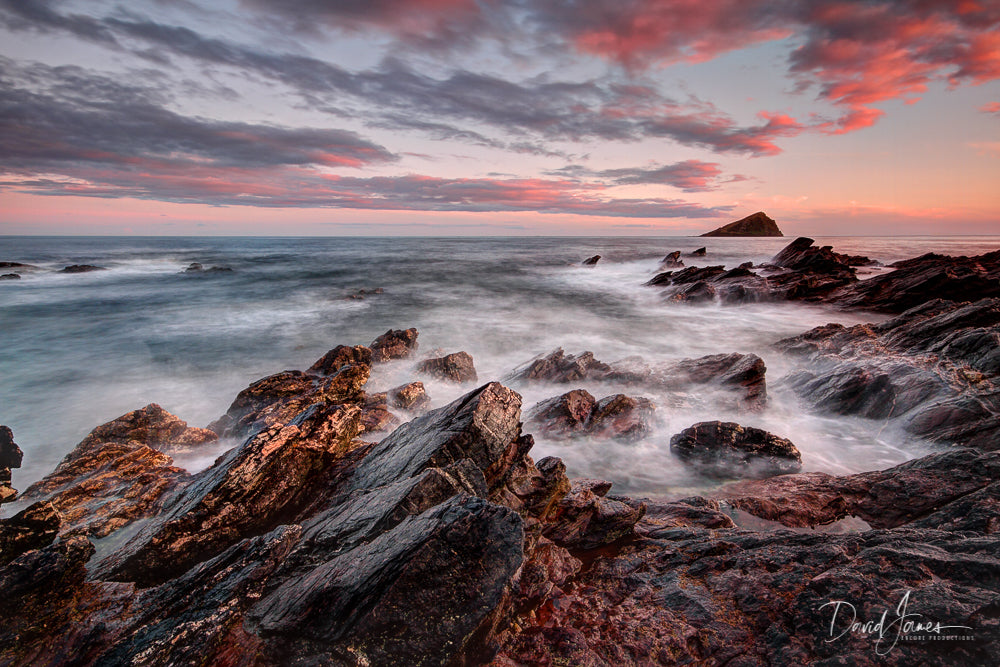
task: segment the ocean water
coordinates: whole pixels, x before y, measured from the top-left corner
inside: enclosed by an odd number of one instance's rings
[[[771,343],[828,322],[850,324],[878,320],[881,316],[792,303],[729,306],[664,303],[656,288],[643,287],[667,252],[708,246],[706,258],[683,258],[687,266],[766,261],[792,239],[608,238],[216,238],[0,237],[0,260],[38,265],[18,281],[0,281],[0,423],[10,426],[25,455],[23,468],[14,471],[14,487],[22,490],[49,472],[94,426],[155,401],[194,426],[203,426],[223,414],[237,393],[255,379],[286,369],[304,369],[336,344],[367,344],[387,329],[417,327],[421,352],[467,350],[474,358],[481,382],[502,378],[532,358],[561,346],[571,354],[589,350],[605,362],[639,354],[651,363],[728,352],[757,353],[767,363],[770,400],[762,414],[737,414],[728,398],[704,391],[681,396],[581,383],[598,398],[620,391],[651,397],[658,406],[652,434],[635,444],[598,440],[550,441],[536,435],[535,459],[551,454],[565,460],[571,476],[599,477],[615,482],[617,492],[672,497],[703,489],[712,483],[692,475],[669,451],[669,437],[697,421],[723,419],[761,427],[792,440],[802,450],[804,470],[843,473],[884,468],[928,452],[930,445],[910,439],[882,422],[809,413],[796,396],[780,388],[780,378],[803,363],[772,350]],[[886,263],[930,252],[976,254],[1000,248],[1000,237],[912,238],[839,238],[816,238],[842,252],[867,255]],[[417,376],[412,360],[377,366],[369,385],[374,392],[415,379],[423,379],[436,408],[475,386],[455,386]],[[517,386],[526,407],[574,387],[543,385]],[[230,442],[178,462],[194,470],[208,465]],[[232,272],[190,275],[181,272],[190,262],[233,268]],[[65,265],[86,263],[107,267],[107,271],[79,274],[54,273]],[[382,287],[385,292],[358,300],[346,298],[358,290]],[[596,253],[604,257],[596,267],[583,267],[578,262]]]

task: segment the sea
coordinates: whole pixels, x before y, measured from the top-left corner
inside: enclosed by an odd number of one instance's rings
[[[525,408],[580,385],[599,398],[619,391],[651,398],[657,407],[651,433],[635,443],[596,439],[551,440],[537,434],[533,457],[562,457],[571,476],[610,479],[619,493],[658,498],[689,496],[719,483],[696,476],[669,451],[670,436],[700,421],[719,419],[759,427],[792,440],[803,454],[803,470],[841,474],[887,468],[935,449],[886,422],[814,413],[781,380],[806,362],[774,350],[774,342],[832,321],[848,325],[883,320],[884,316],[796,303],[690,305],[665,301],[657,288],[645,286],[666,254],[679,249],[687,266],[766,262],[792,238],[603,237],[430,238],[0,237],[0,260],[36,265],[18,280],[0,281],[0,423],[9,426],[24,454],[23,467],[13,471],[13,486],[22,490],[45,475],[95,426],[154,402],[195,426],[205,426],[224,413],[238,392],[257,379],[287,369],[304,369],[337,344],[367,344],[389,329],[418,328],[419,356],[465,351],[473,356],[480,383],[508,378],[513,370],[560,347],[572,354],[588,351],[607,362],[637,355],[652,363],[730,352],[756,353],[767,363],[769,405],[760,413],[738,413],[730,397],[703,389],[684,394],[662,394],[644,387],[610,387],[592,383],[512,385],[523,396]],[[847,254],[864,254],[885,264],[930,252],[972,256],[1000,248],[1000,237],[816,237],[816,242]],[[477,386],[449,384],[418,375],[411,359],[376,366],[367,389],[377,391],[421,379],[437,408]],[[193,472],[206,467],[235,442],[221,442],[176,461]],[[70,274],[56,272],[71,264],[98,265],[108,270]],[[191,262],[232,271],[183,272]],[[581,260],[600,254],[597,266],[581,266]],[[702,245],[708,249],[704,257],[685,256]]]

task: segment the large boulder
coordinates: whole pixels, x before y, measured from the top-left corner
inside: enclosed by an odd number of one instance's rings
[[[526,424],[550,437],[567,438],[590,436],[628,440],[638,440],[649,432],[654,405],[649,399],[618,394],[597,400],[587,391],[580,389],[537,403],[526,416]]]
[[[415,352],[418,347],[417,339],[418,333],[414,327],[406,330],[390,330],[375,339],[370,346],[372,353],[372,362],[383,362],[395,359],[401,359],[409,357]]]
[[[97,427],[64,458],[54,471],[28,488],[23,495],[24,499],[34,501],[49,500],[62,517],[62,533],[81,532],[97,537],[103,537],[129,524],[158,512],[168,493],[188,480],[188,473],[173,465],[173,459],[165,452],[195,447],[216,440],[215,434],[203,429],[188,427],[184,421],[154,403]]]
[[[791,441],[758,428],[742,426],[736,423],[715,421],[697,423],[671,438],[670,449],[682,460],[708,476],[735,477],[765,477],[798,472],[801,468],[801,454]]]
[[[0,520],[0,566],[5,565],[27,551],[42,548],[52,543],[57,537],[61,523],[60,515],[51,502],[40,502],[32,505],[10,518]]]
[[[241,539],[272,529],[291,520],[330,491],[341,470],[338,465],[352,447],[352,443],[360,428],[361,407],[351,404],[319,404],[311,406],[286,423],[274,425],[258,433],[195,476],[162,513],[145,525],[128,543],[97,566],[101,579],[135,582],[143,586],[155,585],[182,573],[199,562],[215,556]]]
[[[351,347],[340,345],[327,352],[306,371],[289,370],[258,380],[239,393],[225,414],[208,427],[223,437],[244,438],[274,425],[286,423],[312,405],[335,403],[362,403],[365,399],[363,388],[370,376],[374,351],[364,346]]]
[[[468,353],[461,351],[437,358],[426,359],[417,365],[417,371],[439,379],[455,383],[474,382],[478,379],[473,359]]]
[[[899,313],[936,299],[950,300],[958,302],[1000,297],[1000,250],[974,257],[957,257],[929,254],[892,264],[893,271],[842,287],[829,296],[829,301],[844,307],[868,309],[893,313]]]

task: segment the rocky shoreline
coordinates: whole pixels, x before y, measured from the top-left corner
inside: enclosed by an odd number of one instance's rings
[[[640,395],[595,396],[572,385],[581,382],[723,391],[744,414],[767,404],[766,367],[755,354],[721,354],[652,367],[639,358],[604,363],[589,353],[551,352],[432,411],[419,376],[470,384],[478,378],[471,355],[454,351],[417,359],[417,330],[390,330],[368,345],[338,345],[304,371],[287,371],[253,382],[208,429],[194,428],[153,404],[95,428],[52,473],[23,492],[24,510],[0,523],[0,665],[393,665],[862,664],[992,664],[1000,646],[1000,333],[1000,252],[967,259],[931,255],[895,264],[890,272],[859,281],[855,268],[867,262],[797,238],[766,266],[690,268],[662,273],[650,282],[673,301],[801,300],[899,314],[877,325],[823,326],[776,344],[805,361],[807,370],[779,380],[811,410],[890,422],[943,450],[887,470],[843,476],[795,472],[795,446],[779,436],[728,422],[699,422],[675,437],[678,457],[724,478],[747,477],[706,495],[665,502],[618,496],[603,479],[570,479],[559,458],[532,459],[533,430],[571,439],[596,433],[625,440],[639,439],[656,406]],[[385,392],[365,391],[374,365],[402,359],[414,361],[413,381]],[[239,443],[195,475],[175,465],[172,456],[213,444],[221,437]],[[513,388],[540,381],[566,385],[569,391],[530,407]],[[3,465],[21,454],[5,428]]]

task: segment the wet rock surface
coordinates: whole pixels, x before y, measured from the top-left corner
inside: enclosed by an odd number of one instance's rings
[[[964,304],[934,299],[885,322],[848,327],[830,324],[776,343],[781,350],[806,357],[810,366],[781,379],[781,384],[793,388],[814,410],[881,420],[892,420],[914,436],[946,444],[962,444],[988,449],[1000,448],[1000,317],[1000,299],[992,298]]]
[[[597,400],[586,390],[580,389],[537,403],[526,416],[526,422],[530,428],[551,437],[558,438],[569,438],[589,436],[604,438],[614,438],[628,441],[641,439],[649,432],[655,407],[650,399],[617,394]]]
[[[581,264],[585,266],[594,266],[600,261],[601,257],[600,255],[595,255],[582,261]]]
[[[478,378],[474,365],[474,360],[468,353],[461,351],[440,357],[423,360],[417,366],[417,371],[445,381],[458,383],[469,382],[475,382]]]
[[[422,382],[416,381],[391,389],[387,392],[389,401],[392,406],[401,409],[419,411],[429,406],[431,400]]]
[[[9,427],[0,425],[0,503],[15,501],[18,493],[11,485],[12,478],[11,469],[21,467],[23,453],[14,441],[12,432]]]
[[[1000,250],[975,257],[956,257],[931,254],[891,264],[892,272],[877,276],[843,288],[830,295],[830,301],[840,306],[898,313],[936,299],[950,300],[958,302],[1000,297]]]
[[[566,354],[561,347],[547,355],[537,358],[515,370],[505,379],[513,383],[547,382],[558,384],[586,381],[648,387],[665,391],[687,390],[697,386],[712,385],[737,394],[736,403],[740,409],[754,411],[763,408],[767,401],[766,379],[766,366],[761,358],[753,354],[722,354],[649,365],[641,358],[631,357],[608,364],[598,360],[588,351],[578,355]]]
[[[710,497],[646,501],[612,495],[610,481],[570,478],[559,458],[532,459],[533,438],[523,430],[520,394],[493,381],[398,427],[378,442],[365,442],[364,415],[390,406],[410,410],[426,395],[416,382],[378,394],[364,391],[378,348],[388,360],[411,355],[417,332],[390,331],[377,346],[337,346],[306,371],[287,371],[254,383],[239,396],[216,431],[242,435],[212,466],[194,476],[175,468],[166,452],[213,438],[153,405],[96,428],[37,489],[37,502],[0,524],[0,664],[20,665],[119,664],[333,665],[432,664],[555,665],[992,664],[1000,632],[1000,453],[958,447],[886,470],[839,477],[819,473],[789,474],[728,485]],[[787,350],[836,365],[880,356],[981,389],[958,397],[984,404],[997,365],[994,303],[956,305],[937,301],[901,319],[857,328],[823,327],[782,343]],[[763,361],[754,355],[715,355],[654,366],[636,358],[611,364],[558,350],[519,369],[517,382],[592,382],[729,390],[748,406],[765,400]],[[908,611],[951,628],[962,641],[899,641],[851,631],[846,616],[832,619],[830,601],[851,603],[860,622],[893,615],[905,599]],[[641,404],[623,393],[598,400],[583,390],[559,395],[551,421],[567,433],[596,422],[613,425]],[[715,444],[746,444],[757,454],[791,453],[780,438],[717,422],[691,435],[715,434]],[[885,388],[875,380],[872,399],[843,404],[875,415]],[[913,389],[914,416],[927,407]],[[136,508],[115,515],[118,500]],[[987,432],[982,422],[965,442]],[[847,521],[841,533],[823,529]]]
[[[419,332],[414,328],[404,330],[390,330],[377,338],[371,343],[372,357],[372,362],[383,362],[395,359],[401,359],[409,357],[418,349],[417,337]]]
[[[869,258],[835,253],[830,246],[814,247],[812,239],[802,237],[793,241],[781,251],[767,264],[756,269],[748,263],[728,270],[723,266],[696,267],[660,273],[645,284],[660,288],[667,300],[696,303],[717,301],[724,304],[738,304],[786,300],[823,301],[832,299],[835,291],[858,282],[855,266],[874,264]]]
[[[736,423],[714,421],[697,423],[671,438],[670,445],[671,451],[684,461],[706,475],[724,477],[766,477],[797,472],[801,469],[801,454],[791,441],[758,428],[742,426]]]
[[[168,493],[188,480],[187,472],[173,465],[171,457],[165,452],[193,447],[216,440],[215,434],[202,429],[188,427],[186,423],[154,403],[96,428],[68,454],[53,472],[31,486],[23,494],[24,499],[33,501],[48,500],[61,516],[60,533],[80,533],[101,537],[157,512]]]
[[[518,610],[534,607],[574,575],[581,561],[569,553],[600,547],[630,535],[645,505],[605,497],[610,484],[596,482],[572,489],[559,459],[531,460],[532,437],[521,434],[520,396],[498,383],[487,384],[402,426],[375,446],[356,439],[367,398],[353,395],[314,401],[314,379],[364,360],[364,349],[340,347],[317,362],[299,397],[300,411],[284,420],[282,412],[196,476],[174,469],[156,474],[173,482],[164,500],[151,504],[142,524],[115,527],[98,551],[77,531],[66,532],[56,508],[59,490],[86,482],[86,473],[70,466],[92,453],[102,453],[102,468],[123,478],[134,462],[107,458],[122,443],[157,454],[189,431],[184,423],[153,405],[97,428],[38,490],[57,494],[0,524],[0,537],[10,555],[0,572],[10,602],[8,627],[25,641],[4,645],[0,658],[13,665],[58,662],[56,651],[73,650],[87,664],[218,662],[281,665],[291,660],[329,664],[481,664],[494,657]],[[83,502],[75,525],[94,524],[97,505]],[[393,393],[420,399],[422,387],[406,385]],[[278,396],[285,405],[294,395],[286,389]]]

